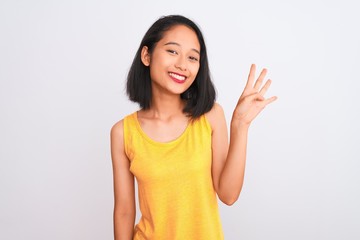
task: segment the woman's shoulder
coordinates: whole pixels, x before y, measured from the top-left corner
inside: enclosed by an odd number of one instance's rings
[[[205,117],[206,117],[210,124],[213,131],[219,121],[223,120],[225,118],[224,115],[224,111],[222,107],[219,103],[215,102],[212,108],[209,112],[205,113]]]
[[[123,134],[124,118],[120,120],[113,124],[110,130],[111,136],[115,137],[119,137],[123,136]]]
[[[127,115],[113,124],[110,131],[112,135],[122,136],[124,131],[124,122],[128,119],[132,117],[136,114],[137,111],[136,111]]]

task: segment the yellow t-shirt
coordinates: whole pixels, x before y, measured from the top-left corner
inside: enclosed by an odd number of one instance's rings
[[[185,131],[177,139],[165,143],[154,141],[143,132],[137,118],[137,112],[124,118],[124,134],[125,152],[131,162],[130,170],[136,178],[138,185],[139,204],[142,216],[134,231],[134,240],[220,240],[224,238],[221,224],[216,193],[213,187],[211,168],[212,159],[211,140],[212,129],[204,114],[195,121],[189,123]]]

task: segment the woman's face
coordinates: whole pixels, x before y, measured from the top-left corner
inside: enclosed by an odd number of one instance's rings
[[[145,65],[150,67],[150,75],[152,82],[152,95],[160,93],[173,94],[179,95],[188,89],[195,79],[200,66],[200,45],[196,33],[189,27],[182,25],[176,25],[165,32],[163,37],[156,45],[151,54],[149,54],[147,47],[144,47],[142,53],[142,60]]]

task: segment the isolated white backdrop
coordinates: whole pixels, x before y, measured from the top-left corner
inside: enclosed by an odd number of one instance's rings
[[[107,1],[81,0],[49,1],[1,0],[0,6],[0,239],[54,239],[112,239],[112,216],[113,200],[109,134],[111,125],[138,108],[129,102],[124,93],[125,78],[140,41],[148,27],[161,15],[182,14],[197,22],[203,31],[208,48],[211,71],[218,93],[218,102],[223,106],[228,120],[245,83],[251,62],[256,63],[259,69],[265,67],[269,69],[269,77],[274,81],[267,96],[277,95],[280,99],[267,108],[255,121],[250,131],[248,157],[244,188],[237,203],[230,207],[219,202],[226,240],[301,239],[360,239],[359,134],[359,73],[360,57],[359,4],[356,0],[330,1],[311,0],[295,1],[181,1]]]

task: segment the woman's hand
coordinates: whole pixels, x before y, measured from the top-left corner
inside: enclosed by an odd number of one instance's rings
[[[263,81],[268,70],[263,69],[260,74],[254,85],[256,68],[255,64],[252,63],[247,83],[239,99],[233,114],[232,124],[238,124],[242,125],[249,126],[255,117],[269,104],[278,98],[275,96],[265,99],[264,96],[269,87],[272,81],[269,78],[263,86],[262,85]]]

